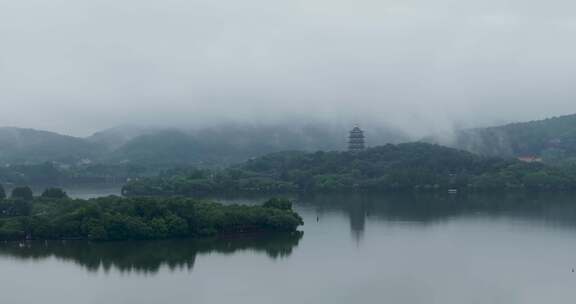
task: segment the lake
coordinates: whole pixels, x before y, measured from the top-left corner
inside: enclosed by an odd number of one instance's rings
[[[249,235],[239,238],[211,240],[183,240],[99,243],[81,242],[0,243],[0,288],[2,303],[135,303],[321,303],[459,303],[567,303],[576,297],[576,253],[576,198],[568,195],[528,195],[516,194],[483,196],[415,195],[394,196],[372,195],[342,195],[298,197],[295,208],[306,220],[300,235]],[[254,199],[219,199],[224,202],[256,203]],[[94,196],[95,190],[88,194],[73,193],[83,197]]]

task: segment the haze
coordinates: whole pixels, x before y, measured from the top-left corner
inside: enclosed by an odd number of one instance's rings
[[[368,121],[398,127],[416,136],[448,130],[456,126],[476,126],[531,119],[576,112],[576,104],[572,81],[576,75],[576,42],[572,38],[576,32],[576,5],[572,1],[420,0],[365,0],[351,1],[329,0],[288,1],[245,0],[241,1],[185,0],[110,0],[90,1],[68,0],[0,0],[0,125],[39,128],[75,135],[87,135],[97,130],[123,124],[216,124],[222,122],[251,122],[262,123],[300,119],[343,123]]]

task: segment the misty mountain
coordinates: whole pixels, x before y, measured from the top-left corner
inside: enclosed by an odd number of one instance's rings
[[[204,166],[225,166],[270,153],[288,150],[311,151],[344,150],[346,146],[349,126],[330,126],[318,124],[297,125],[276,124],[262,125],[240,124],[225,124],[201,128],[171,128],[124,126],[104,130],[86,138],[79,138],[43,131],[12,128],[0,128],[0,162],[13,164],[34,163],[53,161],[69,164],[74,164],[83,159],[88,159],[93,163],[116,164],[131,164],[159,166],[169,166],[183,164],[190,164]],[[376,145],[409,141],[408,137],[397,130],[380,127],[367,128],[366,133],[369,145]]]
[[[347,136],[350,126],[344,126],[294,122],[294,125],[280,123],[263,125],[249,124],[222,124],[209,127],[195,128],[172,128],[129,126],[115,127],[98,132],[88,138],[78,138],[45,131],[16,128],[0,128],[0,163],[7,164],[37,163],[52,161],[74,164],[83,159],[90,159],[93,163],[116,164],[132,164],[152,166],[196,165],[201,166],[225,166],[275,152],[291,150],[310,152],[317,151],[336,151],[346,149]],[[482,155],[506,157],[540,157],[547,161],[554,161],[576,159],[576,114],[536,121],[517,123],[494,127],[459,130],[449,141],[431,138],[424,140],[465,150]],[[389,143],[399,143],[411,141],[410,137],[394,128],[368,126],[364,126],[368,146],[377,146]]]
[[[240,124],[228,124],[214,127],[191,130],[171,129],[164,129],[135,137],[109,155],[108,162],[125,162],[167,164],[183,163],[187,164],[222,165],[228,165],[270,153],[288,150],[311,151],[321,150],[326,151],[346,149],[347,130],[343,128],[333,128],[317,125],[308,125],[301,127],[278,125],[257,126]],[[368,132],[369,140],[374,144],[394,143],[408,140],[406,136],[399,132],[392,130],[375,128],[372,132]]]
[[[502,126],[478,129],[463,130],[458,132],[452,145],[459,148],[473,152],[478,154],[487,155],[511,157],[540,157],[548,161],[556,161],[576,157],[576,114],[535,121],[509,124]]]
[[[156,129],[129,125],[131,126],[120,126],[103,130],[95,133],[85,139],[89,142],[95,144],[104,148],[110,152],[119,148],[131,140],[139,136],[147,134],[151,132],[157,131]]]
[[[51,132],[38,130],[9,127],[2,127],[0,130],[0,163],[38,163],[50,161],[56,161],[69,163],[78,161],[84,158],[90,158],[98,155],[101,148],[97,145],[92,144],[84,139],[67,136]]]

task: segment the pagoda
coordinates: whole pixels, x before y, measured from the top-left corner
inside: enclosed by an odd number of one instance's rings
[[[349,152],[356,152],[363,151],[365,148],[365,139],[364,132],[356,125],[350,132],[348,144],[348,148]]]

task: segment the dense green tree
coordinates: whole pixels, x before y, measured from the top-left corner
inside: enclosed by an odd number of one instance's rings
[[[282,200],[274,200],[262,206],[225,205],[186,198],[124,198],[112,196],[89,200],[75,200],[67,198],[38,198],[30,201],[20,200],[10,200],[0,203],[0,240],[22,239],[27,236],[36,239],[60,239],[65,238],[99,240],[134,240],[208,236],[252,232],[294,232],[303,222],[299,215],[292,211],[290,203]]]
[[[25,187],[16,187],[12,190],[11,197],[12,199],[31,200],[33,199],[33,192],[31,188],[27,186],[23,186]]]
[[[6,193],[4,188],[0,183],[0,200],[5,199],[6,197]]]
[[[292,203],[289,199],[281,198],[271,198],[271,199],[267,201],[262,205],[265,207],[270,208],[274,208],[282,210],[291,210],[292,208]]]
[[[60,199],[67,198],[68,196],[66,192],[62,189],[58,188],[49,188],[45,190],[44,191],[41,195],[41,197],[45,198]]]
[[[13,206],[12,212],[14,215],[23,216],[27,216],[31,214],[32,210],[32,203],[28,200],[18,199],[14,201]]]
[[[229,193],[278,193],[301,192],[405,191],[446,191],[450,189],[477,191],[487,191],[513,189],[522,189],[544,191],[555,191],[576,190],[576,166],[555,167],[537,163],[533,164],[524,163],[516,160],[478,156],[471,153],[440,146],[421,143],[404,144],[375,147],[359,153],[337,152],[319,152],[315,153],[289,152],[276,153],[253,159],[230,169],[199,173],[194,170],[179,170],[165,173],[157,177],[138,180],[127,184],[124,188],[124,193],[129,196],[142,195],[197,195]]]

